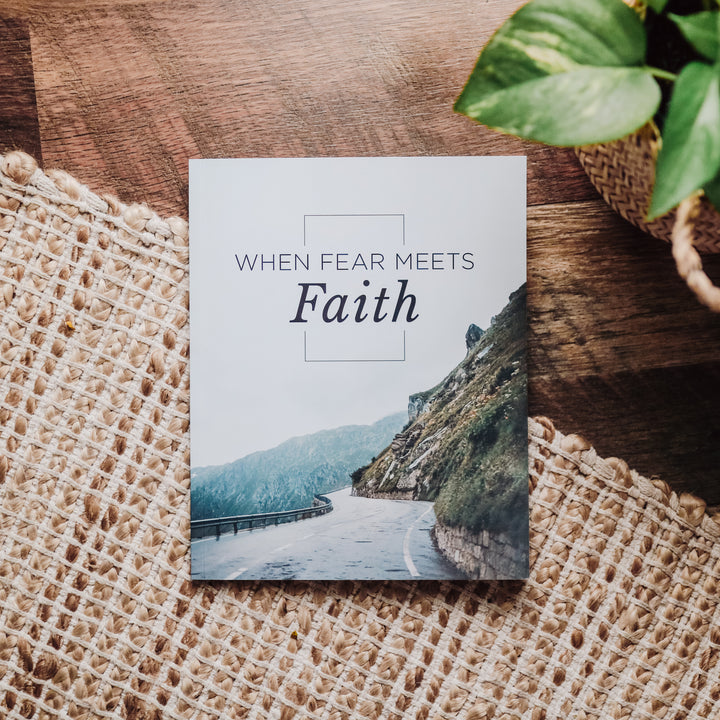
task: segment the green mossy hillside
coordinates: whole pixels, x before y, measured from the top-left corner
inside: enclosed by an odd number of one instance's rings
[[[510,296],[508,303],[464,359],[441,383],[430,391],[413,395],[411,401],[417,409],[419,398],[421,403],[417,416],[369,466],[353,473],[353,486],[357,495],[410,497],[419,500],[434,500],[437,520],[444,525],[464,527],[473,531],[502,530],[518,538],[527,535],[528,468],[527,463],[527,379],[525,355],[526,339],[526,289],[524,285]]]

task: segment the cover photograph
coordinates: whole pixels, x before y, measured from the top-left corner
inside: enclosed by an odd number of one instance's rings
[[[526,340],[526,161],[525,157],[403,157],[391,158],[205,159],[190,161],[190,311],[191,573],[198,580],[306,579],[310,580],[522,578],[528,573],[528,481]]]

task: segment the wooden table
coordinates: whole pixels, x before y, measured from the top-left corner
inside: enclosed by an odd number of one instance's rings
[[[484,41],[523,0],[352,0],[206,0],[202,3],[111,0],[5,0],[0,11],[0,150],[18,146],[41,158],[45,166],[65,168],[97,192],[111,192],[127,202],[145,201],[162,214],[186,215],[188,157],[528,154],[528,246],[530,413],[550,415],[562,431],[583,433],[603,455],[618,455],[646,475],[658,475],[680,489],[693,491],[714,504],[720,502],[720,318],[698,305],[676,274],[668,246],[637,231],[616,216],[594,192],[570,150],[552,149],[495,134],[452,112],[451,107]],[[720,280],[720,256],[706,260],[710,275]]]

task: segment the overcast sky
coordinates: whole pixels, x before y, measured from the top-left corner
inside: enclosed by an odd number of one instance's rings
[[[431,388],[465,357],[465,332],[471,322],[485,328],[525,279],[525,158],[385,158],[190,160],[191,393],[191,466],[222,464],[277,445],[289,438],[343,425],[372,423],[394,412],[406,411],[409,394]],[[345,323],[322,321],[323,308],[332,295],[347,295]],[[406,295],[414,295],[416,320],[407,322],[410,299],[405,301],[396,323],[391,322],[401,280],[407,280]],[[389,313],[380,323],[372,320],[381,288],[389,295],[378,314]],[[395,253],[428,269],[395,268]],[[366,296],[363,322],[355,322],[359,294]],[[331,319],[340,311],[341,299],[336,297],[325,312]],[[305,304],[300,307],[303,323],[289,322],[297,316],[304,284],[308,284]],[[267,263],[261,271],[259,256],[252,272],[245,260],[262,254]],[[309,360],[386,360],[381,362],[305,362]],[[311,267],[294,269],[296,254]],[[240,270],[235,255],[246,265]]]

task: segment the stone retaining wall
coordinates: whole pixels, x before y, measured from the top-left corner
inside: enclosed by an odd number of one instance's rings
[[[454,564],[474,579],[502,579],[528,577],[528,550],[526,545],[517,547],[509,535],[503,532],[496,533],[485,531],[474,533],[464,528],[446,526],[436,522],[433,531],[434,539],[442,553]]]

